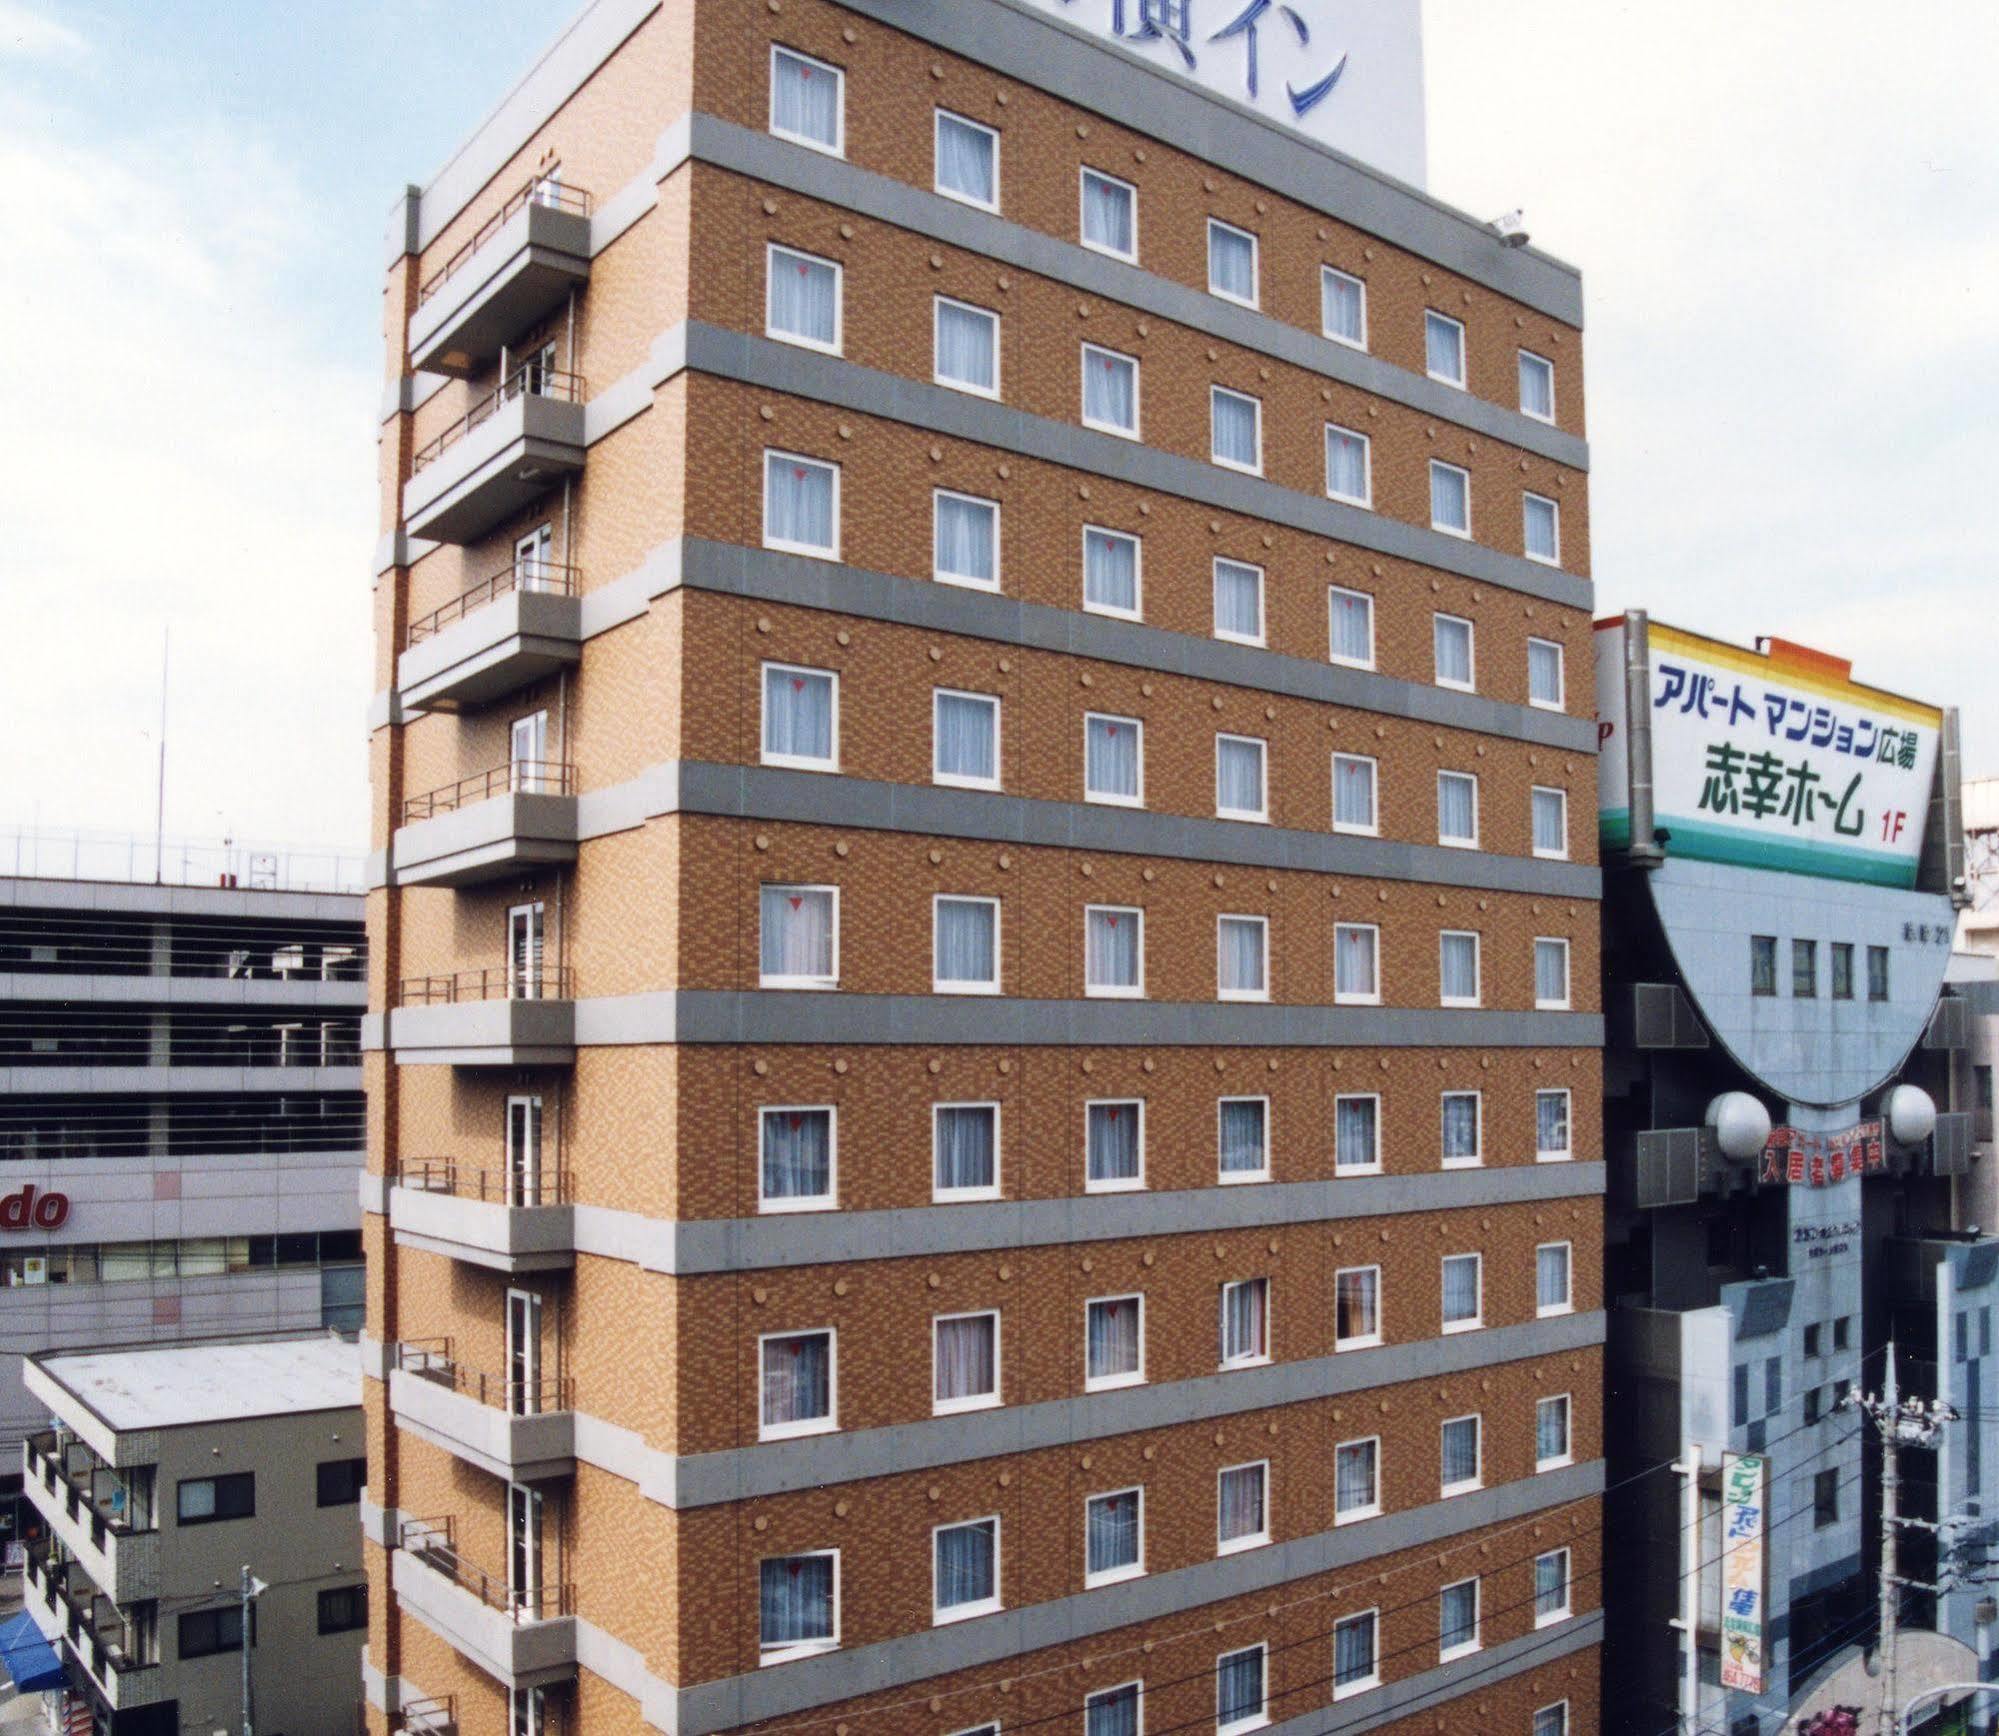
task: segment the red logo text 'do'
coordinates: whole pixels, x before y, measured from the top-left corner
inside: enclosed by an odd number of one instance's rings
[[[32,1183],[0,1198],[0,1231],[18,1231],[33,1228],[56,1230],[66,1222],[70,1212],[70,1201],[68,1195],[59,1191],[40,1192]]]

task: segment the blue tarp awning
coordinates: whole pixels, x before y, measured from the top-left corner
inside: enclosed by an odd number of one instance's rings
[[[23,1610],[0,1626],[0,1661],[20,1691],[25,1692],[64,1687],[66,1681],[65,1671],[56,1650],[42,1634],[30,1612]]]

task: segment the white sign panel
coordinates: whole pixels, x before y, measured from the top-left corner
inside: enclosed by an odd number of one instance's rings
[[[1419,188],[1426,182],[1426,150],[1420,0],[1152,0],[1024,0],[1028,5],[1119,46],[1148,63],[1258,111],[1261,115]]]
[[[1721,1685],[1757,1696],[1764,1691],[1765,1610],[1764,1557],[1766,1462],[1761,1456],[1725,1454],[1722,1475],[1723,1544],[1721,1630]]]

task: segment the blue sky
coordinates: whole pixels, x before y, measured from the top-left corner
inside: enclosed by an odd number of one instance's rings
[[[0,217],[15,244],[0,255],[0,304],[19,310],[10,364],[0,489],[13,537],[0,576],[20,638],[47,653],[9,672],[25,742],[0,795],[0,823],[150,829],[162,625],[174,630],[168,830],[330,844],[364,836],[382,236],[396,190],[431,173],[567,20],[568,5],[517,0],[340,0],[329,6],[0,0]],[[1483,216],[1523,204],[1536,241],[1585,267],[1594,566],[1602,612],[1641,602],[1674,623],[1741,639],[1772,631],[1854,658],[1859,677],[1965,707],[1968,771],[1999,771],[1999,683],[1991,674],[1999,591],[1990,500],[1998,467],[1999,140],[1984,70],[1999,61],[1999,7],[1949,0],[1895,16],[1852,0],[1751,9],[1733,0],[1425,0],[1432,191]]]

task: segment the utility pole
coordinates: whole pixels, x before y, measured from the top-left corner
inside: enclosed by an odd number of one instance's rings
[[[253,1630],[253,1602],[269,1586],[253,1575],[247,1563],[241,1567],[240,1598],[241,1722],[241,1736],[254,1736],[253,1715],[251,1642]]]

